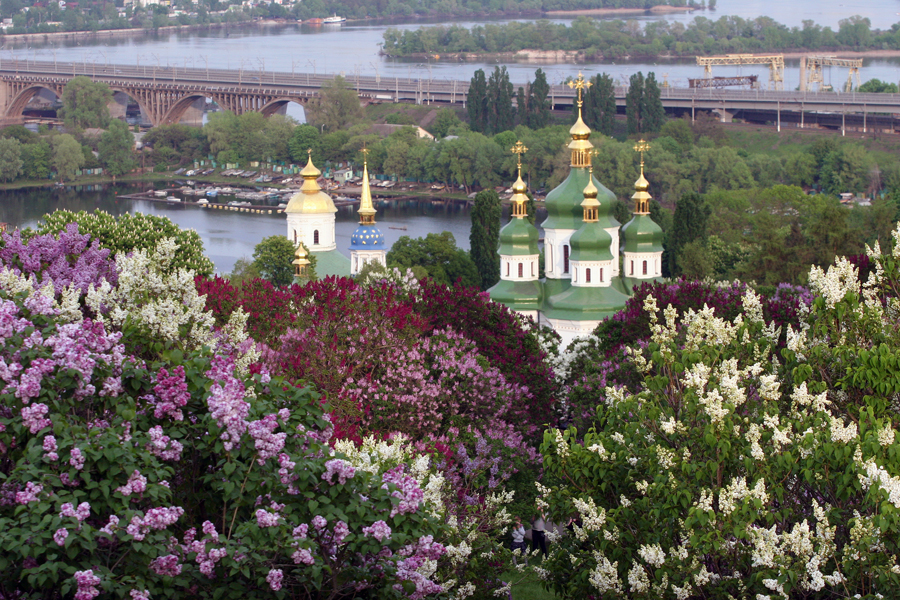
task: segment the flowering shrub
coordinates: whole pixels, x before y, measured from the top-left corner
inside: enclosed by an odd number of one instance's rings
[[[332,430],[316,393],[240,363],[250,355],[239,321],[213,333],[212,317],[199,309],[192,275],[177,271],[169,278],[155,276],[167,270],[172,241],[161,241],[155,253],[137,252],[94,272],[115,273],[116,286],[98,275],[84,294],[65,277],[56,283],[48,269],[31,271],[31,279],[9,266],[24,265],[32,253],[30,244],[0,264],[0,555],[0,597],[67,596],[88,600],[102,593],[135,599],[167,595],[215,598],[270,597],[273,591],[295,596],[329,598],[369,591],[375,596],[420,598],[439,591],[432,565],[445,554],[442,521],[421,509],[419,486],[404,479],[402,464],[388,475],[358,470],[328,446]],[[160,320],[190,316],[173,329]],[[53,241],[37,237],[34,250]],[[183,302],[181,313],[164,311]]]
[[[576,517],[571,534],[557,540],[549,558],[536,569],[548,587],[564,597],[720,598],[724,597],[785,598],[891,597],[900,581],[900,466],[897,461],[900,445],[895,426],[900,412],[900,369],[896,357],[900,278],[900,227],[891,254],[870,251],[875,267],[864,285],[849,262],[841,258],[826,272],[814,267],[810,274],[812,308],[798,310],[799,326],[787,325],[782,332],[765,314],[764,303],[752,290],[743,291],[740,310],[726,319],[711,308],[680,311],[671,305],[662,310],[654,294],[644,296],[644,309],[651,334],[646,347],[629,347],[628,360],[641,377],[633,391],[611,387],[596,393],[599,404],[593,430],[547,431],[542,448],[546,476],[539,501],[555,517]],[[789,289],[781,294],[803,298]]]
[[[43,222],[38,226],[37,234],[51,234],[56,235],[66,230],[69,225],[76,224],[80,233],[88,235],[102,247],[110,250],[112,256],[121,253],[128,253],[140,249],[152,251],[161,240],[166,239],[174,240],[177,251],[170,266],[173,270],[186,269],[202,275],[210,275],[213,271],[213,264],[204,254],[202,240],[196,230],[182,230],[168,218],[139,213],[122,215],[115,217],[103,211],[97,210],[92,213],[81,211],[76,213],[65,210],[58,210],[45,216]]]

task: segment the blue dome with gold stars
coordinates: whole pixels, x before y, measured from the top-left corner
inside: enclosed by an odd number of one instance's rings
[[[381,250],[385,248],[385,242],[383,233],[375,225],[361,225],[352,233],[350,241],[350,250]]]

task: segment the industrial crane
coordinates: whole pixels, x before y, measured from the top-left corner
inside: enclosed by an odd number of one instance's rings
[[[800,68],[801,72],[800,83],[800,91],[806,91],[814,84],[818,85],[817,91],[830,91],[830,86],[824,86],[823,67],[832,66],[845,67],[849,68],[848,78],[844,88],[844,92],[850,92],[853,88],[853,77],[855,76],[857,89],[860,84],[859,70],[862,66],[862,59],[845,59],[832,56],[806,56],[800,58]]]
[[[770,70],[769,87],[776,90],[782,90],[784,78],[784,58],[783,54],[772,55],[728,54],[727,55],[706,57],[700,56],[696,56],[697,64],[705,67],[705,78],[712,79],[712,66],[717,65],[746,65],[757,64],[768,65]]]

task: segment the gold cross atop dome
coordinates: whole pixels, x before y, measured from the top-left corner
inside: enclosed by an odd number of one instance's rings
[[[528,148],[519,140],[510,150],[512,153],[517,154],[517,163],[519,168],[521,168],[521,159],[522,155],[528,151]]]
[[[574,80],[570,80],[567,85],[571,88],[578,90],[578,94],[577,98],[578,106],[581,107],[583,102],[582,97],[582,91],[589,88],[592,84],[589,80],[585,80],[581,72],[579,71],[578,78]]]
[[[644,160],[644,153],[648,151],[651,147],[649,143],[642,139],[641,139],[634,145],[634,151],[640,153],[640,161],[641,171],[643,174]]]
[[[364,163],[367,159],[367,155],[370,151],[365,147],[363,147],[360,151],[364,156]]]

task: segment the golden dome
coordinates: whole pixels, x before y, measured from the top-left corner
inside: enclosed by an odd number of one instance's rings
[[[573,139],[586,139],[590,136],[591,132],[590,128],[583,122],[580,106],[578,116],[578,117],[574,125],[570,129],[569,133],[572,135]]]
[[[591,176],[586,187],[583,191],[584,200],[581,204],[582,207],[599,207],[600,203],[597,198],[599,191],[593,182],[593,177]]]
[[[321,171],[314,166],[310,155],[308,163],[300,173],[304,180],[300,191],[292,196],[283,212],[288,213],[317,214],[328,213],[336,213],[337,209],[330,197],[322,191],[316,180],[321,175]]]
[[[647,192],[649,188],[649,183],[644,176],[643,171],[642,171],[639,178],[635,183],[635,190],[639,192]]]
[[[525,194],[527,191],[527,186],[521,177],[521,173],[520,171],[518,177],[512,188],[513,194]]]

